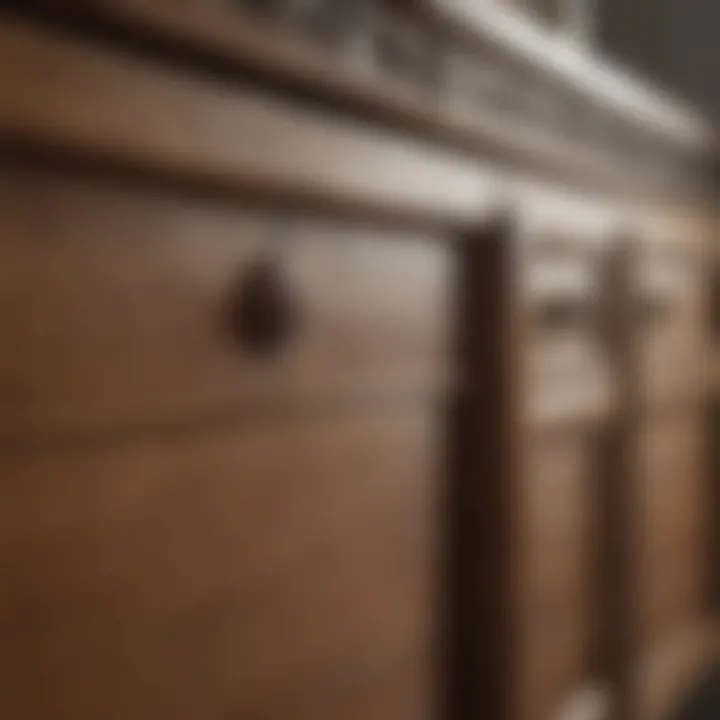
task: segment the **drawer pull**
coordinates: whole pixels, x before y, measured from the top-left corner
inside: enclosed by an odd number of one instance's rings
[[[266,356],[280,352],[294,336],[298,322],[297,306],[290,290],[289,283],[281,266],[276,260],[264,258],[249,266],[242,275],[233,295],[232,304],[232,322],[234,334],[244,348],[254,354]]]
[[[597,314],[597,308],[593,302],[584,298],[553,298],[540,303],[536,310],[537,325],[543,332],[556,333],[570,331],[576,331],[594,326]]]

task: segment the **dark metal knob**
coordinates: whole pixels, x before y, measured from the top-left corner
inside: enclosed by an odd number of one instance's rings
[[[298,323],[298,308],[290,288],[290,283],[278,261],[273,259],[260,259],[246,268],[233,293],[231,308],[231,320],[234,335],[246,350],[254,354],[267,356],[279,353],[295,335]]]
[[[581,329],[594,327],[597,321],[597,305],[591,299],[583,297],[554,297],[546,300],[540,304],[536,311],[538,327],[544,332],[555,333],[570,331],[576,331]]]

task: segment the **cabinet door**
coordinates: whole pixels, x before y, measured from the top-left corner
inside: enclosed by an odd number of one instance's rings
[[[434,714],[438,668],[435,600],[438,592],[438,429],[432,408],[392,408],[380,412],[350,413],[201,433],[169,434],[29,452],[5,449],[0,457],[3,496],[0,513],[0,713],[15,720],[198,720],[247,720],[417,720]]]

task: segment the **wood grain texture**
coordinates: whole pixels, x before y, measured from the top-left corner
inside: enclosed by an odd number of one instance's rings
[[[672,642],[674,637],[681,636],[685,628],[698,624],[705,612],[704,592],[706,587],[704,542],[708,519],[706,515],[708,505],[705,492],[704,447],[700,415],[686,411],[681,414],[668,414],[649,421],[640,438],[639,451],[640,455],[639,486],[642,515],[638,518],[642,628],[642,642],[646,652]]]
[[[520,554],[517,572],[518,602],[518,718],[555,718],[573,696],[592,681],[591,657],[595,614],[593,593],[594,573],[594,515],[595,451],[592,435],[585,431],[553,430],[537,433],[528,446],[520,500]]]
[[[159,720],[297,719],[412,720],[432,717],[437,700],[439,534],[438,423],[431,408],[355,418],[316,420],[187,437],[181,442],[146,439],[80,453],[58,450],[0,457],[3,499],[1,510],[0,703],[4,717],[20,720],[72,719]]]
[[[640,302],[647,293],[663,297],[659,313],[638,325],[638,347],[639,395],[645,411],[638,419],[636,442],[637,521],[638,681],[637,690],[639,718],[665,718],[713,661],[708,610],[708,547],[711,497],[708,493],[708,454],[703,397],[705,391],[704,370],[708,347],[705,243],[707,239],[701,227],[690,223],[684,225],[685,232],[671,241],[648,242],[636,260]]]
[[[612,678],[624,720],[656,720],[704,661],[703,449],[692,372],[704,341],[699,273],[670,301],[671,310],[650,333],[638,337],[633,294],[640,285],[626,256],[608,293],[616,334],[604,349],[591,322],[556,334],[531,319],[544,299],[527,291],[531,274],[544,261],[517,259],[517,242],[535,243],[509,222],[451,239],[444,231],[478,218],[513,171],[549,165],[570,186],[598,159],[500,124],[470,127],[421,102],[395,98],[384,83],[323,70],[310,52],[231,25],[229,4],[110,0],[95,5],[91,15],[194,51],[198,68],[150,58],[19,19],[0,19],[0,151],[5,162],[0,170],[0,433],[40,440],[34,448],[0,445],[0,715],[16,720],[417,720],[437,718],[443,655],[437,598],[450,589],[440,565],[444,484],[458,484],[457,509],[447,523],[457,540],[457,703],[462,719],[551,720],[599,674]],[[246,271],[268,258],[280,268],[298,318],[297,334],[274,357],[258,357],[234,337],[229,318]],[[355,120],[245,85],[238,75],[247,66],[288,77],[288,84],[309,87],[316,71],[323,87],[316,96],[342,95]],[[616,355],[613,380],[620,386],[619,414],[611,431],[610,467],[599,474],[594,433],[616,409],[589,391],[605,352]],[[205,186],[205,197],[190,197],[78,171],[81,162]],[[360,219],[395,218],[428,228],[401,233],[293,216],[296,209],[352,209]],[[137,433],[82,447],[62,445],[64,431],[137,423]],[[603,483],[607,552],[600,591],[593,554],[593,503]],[[461,373],[458,428],[441,425],[437,401],[453,380],[456,359]],[[582,230],[561,213],[556,219],[574,252],[586,246]],[[203,427],[207,412],[242,411],[245,423]],[[443,439],[457,451],[457,476],[442,476]],[[455,294],[461,295],[459,358],[451,358]],[[360,410],[360,400],[410,396],[413,402]],[[652,406],[656,394],[687,394],[682,409]],[[58,158],[64,169],[17,159],[22,154]],[[588,256],[573,270],[592,279],[600,270]],[[178,419],[197,423],[180,438],[168,430]],[[342,404],[343,412],[314,413],[325,402]],[[558,382],[534,371],[545,358]],[[603,632],[609,637],[602,659],[594,658]],[[225,62],[210,73],[200,55]],[[584,299],[596,290],[591,281],[580,289]],[[511,163],[490,171],[488,158]],[[301,413],[267,417],[274,408]],[[455,149],[425,145],[419,135]],[[249,200],[265,196],[263,212]],[[571,403],[555,403],[570,388]]]
[[[136,168],[143,172],[198,178],[198,182],[314,202],[364,203],[397,214],[401,212],[462,222],[472,217],[488,192],[488,181],[476,166],[458,152],[439,150],[369,125],[348,121],[246,87],[232,86],[165,65],[157,64],[93,43],[76,43],[48,29],[4,17],[0,23],[0,90],[4,99],[0,115],[0,143],[46,148],[99,158],[107,164]]]
[[[239,206],[216,205],[131,189],[60,173],[55,175],[6,166],[0,179],[0,211],[4,219],[0,243],[0,328],[4,349],[0,361],[0,425],[4,430],[80,426],[152,418],[168,418],[221,408],[255,408],[311,402],[331,398],[436,393],[449,378],[448,315],[451,311],[452,251],[442,240],[417,234],[384,233],[330,223],[323,224],[254,213]],[[277,265],[297,318],[295,333],[274,356],[258,356],[235,336],[229,319],[249,267],[268,258]]]
[[[637,322],[643,294],[639,292],[638,269],[651,269],[640,243],[628,238],[621,245],[612,270],[609,344],[621,390],[620,412],[610,434],[604,528],[607,534],[605,620],[607,669],[617,689],[619,717],[630,720],[666,718],[676,700],[687,690],[708,659],[702,638],[707,631],[703,596],[705,584],[703,529],[707,521],[704,492],[705,454],[701,412],[696,396],[671,373],[657,375],[656,393],[648,393],[648,371],[643,322]],[[701,315],[688,311],[682,294],[671,301],[669,314],[662,314],[660,328],[667,322],[666,351],[700,334]],[[690,296],[699,290],[692,286]]]
[[[470,154],[478,164],[499,163],[507,170],[529,173],[569,187],[583,187],[615,197],[686,197],[686,180],[669,183],[620,153],[612,157],[604,148],[591,148],[587,142],[540,127],[520,113],[515,118],[499,115],[471,98],[474,89],[465,87],[462,71],[448,88],[429,95],[397,80],[371,52],[336,53],[251,19],[230,2],[152,0],[33,0],[20,4],[20,9],[70,25],[90,23],[103,32],[122,35],[131,48],[139,43],[162,51],[168,59],[212,71],[213,75],[234,82],[247,73],[280,85],[352,117],[381,124],[424,142]],[[457,37],[441,24],[436,30],[440,35],[439,43],[456,43]],[[372,44],[375,40],[363,36],[362,28],[353,29],[359,35],[357,44]],[[476,57],[472,46],[465,53],[470,63],[483,56],[484,47]]]
[[[466,574],[461,615],[465,622],[465,662],[461,717],[487,717],[520,720],[556,717],[594,679],[592,657],[597,618],[590,596],[594,586],[595,558],[593,518],[595,448],[586,415],[566,415],[566,422],[525,424],[524,411],[530,393],[537,389],[523,381],[526,364],[536,349],[524,323],[527,275],[519,271],[517,243],[526,240],[512,221],[502,221],[479,232],[465,250],[462,270],[465,330],[461,356],[466,370],[465,405],[460,483],[463,500],[461,566]],[[573,410],[581,412],[582,400]]]

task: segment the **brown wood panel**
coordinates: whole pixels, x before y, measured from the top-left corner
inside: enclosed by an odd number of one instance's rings
[[[473,163],[457,152],[439,150],[365,124],[355,123],[238,84],[234,86],[166,64],[154,63],[93,43],[73,42],[59,33],[18,20],[3,18],[0,24],[0,92],[4,99],[0,113],[0,141],[14,145],[40,146],[98,158],[107,163],[195,179],[206,184],[290,197],[297,201],[314,202],[365,203],[385,212],[460,221],[471,217],[487,192],[487,182]]]
[[[522,483],[522,494],[520,500],[521,521],[523,530],[523,560],[520,573],[530,582],[530,588],[540,586],[545,582],[554,583],[559,575],[552,576],[555,569],[563,580],[576,584],[582,577],[585,569],[583,559],[587,552],[589,539],[590,503],[592,499],[592,445],[582,432],[579,436],[568,433],[538,432],[530,442],[527,462]]]
[[[3,500],[1,509],[0,702],[5,717],[21,720],[80,720],[239,719],[415,720],[432,717],[437,695],[438,499],[438,425],[431,407],[285,423],[174,438],[149,437],[123,445],[101,445],[81,452],[57,450],[1,456]]]
[[[476,156],[481,163],[490,160],[553,178],[563,183],[581,184],[612,193],[666,193],[656,177],[621,157],[612,158],[604,151],[591,148],[588,144],[543,128],[519,114],[516,118],[500,115],[472,102],[473,89],[463,80],[462,65],[476,60],[472,47],[446,61],[449,67],[459,66],[446,87],[425,93],[395,77],[374,53],[385,24],[393,24],[381,11],[369,23],[355,22],[350,48],[330,49],[252,19],[239,6],[227,0],[208,2],[201,0],[179,3],[169,0],[32,0],[29,4],[57,18],[92,22],[126,34],[131,42],[148,40],[169,54],[187,59],[188,53],[197,64],[210,65],[215,72],[235,75],[248,70],[360,117],[364,117]],[[438,34],[438,44],[457,43],[457,38],[447,38],[447,28],[438,26],[431,31]]]
[[[686,398],[699,398],[704,388],[705,359],[707,354],[705,273],[697,229],[688,224],[684,229],[689,235],[670,242],[664,241],[646,242],[637,259],[638,302],[640,306],[637,338],[640,352],[641,390],[644,399],[650,404]]]
[[[0,241],[0,329],[4,350],[0,357],[0,427],[5,429],[165,417],[219,408],[328,399],[344,394],[360,397],[394,393],[431,392],[444,384],[448,368],[446,360],[452,255],[448,245],[417,234],[396,234],[255,213],[238,206],[214,205],[166,195],[147,193],[60,173],[56,175],[6,166],[0,181],[0,212],[3,217],[3,235]],[[280,285],[294,309],[295,329],[286,344],[269,356],[259,355],[233,334],[232,309],[247,302],[238,298],[238,288],[246,287],[249,269],[265,261],[275,263],[282,273]]]
[[[595,399],[584,393],[560,421],[556,416],[527,423],[526,409],[533,395],[546,394],[541,380],[526,381],[527,368],[535,359],[541,338],[559,350],[566,341],[577,347],[593,341],[593,331],[584,320],[554,334],[555,329],[533,321],[539,295],[533,286],[532,265],[539,257],[531,251],[527,258],[518,253],[518,243],[535,244],[536,234],[519,233],[516,223],[500,222],[476,234],[476,242],[467,248],[463,269],[466,333],[463,359],[468,366],[467,413],[463,435],[467,443],[462,471],[464,505],[460,521],[465,522],[462,566],[469,577],[465,578],[462,616],[472,635],[465,635],[467,667],[462,667],[464,702],[460,715],[534,720],[558,717],[560,712],[571,711],[588,686],[595,684],[594,644],[599,615],[591,600],[596,581],[596,433],[603,414],[594,412]],[[577,364],[578,374],[594,373],[592,363]],[[561,299],[573,304],[576,294]],[[565,352],[557,352],[551,360],[561,359]]]
[[[638,534],[638,572],[639,650],[637,660],[637,714],[643,720],[663,720],[708,666],[712,659],[711,631],[705,595],[707,584],[706,569],[707,505],[702,412],[699,408],[671,408],[646,420],[638,439],[640,452]]]
[[[648,649],[661,647],[696,622],[704,611],[703,594],[705,588],[704,565],[705,552],[703,543],[706,526],[701,428],[700,417],[687,412],[680,414],[666,414],[649,421],[641,437],[640,451],[642,455],[640,485],[641,515],[638,519],[640,564],[640,600],[642,611],[642,632],[643,646]]]
[[[708,549],[706,561],[708,584],[708,608],[716,625],[720,617],[720,463],[720,392],[720,385],[713,385],[713,390],[707,416],[707,461],[706,486],[708,494],[708,531],[706,537],[706,541]],[[720,655],[720,642],[717,647]]]
[[[584,432],[555,431],[537,433],[529,442],[519,508],[520,548],[518,589],[519,635],[517,648],[519,717],[536,720],[555,717],[569,700],[591,681],[591,644],[595,618],[592,597],[595,550],[593,502],[594,460],[592,436]]]
[[[635,238],[624,239],[608,269],[608,345],[621,391],[619,413],[608,435],[603,512],[608,548],[604,558],[604,666],[615,687],[617,716],[626,720],[664,720],[678,696],[688,689],[707,656],[701,648],[707,628],[702,611],[702,528],[704,524],[702,424],[700,407],[692,394],[668,393],[664,386],[662,404],[647,395],[648,374],[642,353],[643,328],[637,317],[644,315],[637,277],[649,269],[644,247]],[[671,310],[670,321],[683,323]]]

